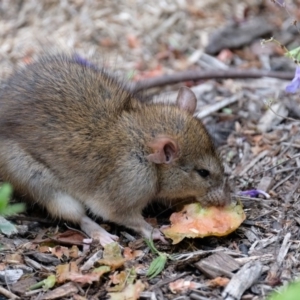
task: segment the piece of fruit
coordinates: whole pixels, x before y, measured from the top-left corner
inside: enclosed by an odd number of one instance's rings
[[[204,208],[198,203],[193,203],[184,206],[184,208],[179,212],[173,213],[170,218],[171,225],[161,229],[165,236],[173,240],[173,244],[176,244],[185,238],[191,238],[211,236],[225,236],[237,229],[246,217],[241,204],[234,204],[224,207],[210,207]]]

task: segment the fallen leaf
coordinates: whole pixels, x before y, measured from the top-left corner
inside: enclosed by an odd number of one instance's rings
[[[43,246],[39,246],[38,249],[40,253],[52,253],[52,247],[50,247],[45,245]]]
[[[141,250],[132,250],[131,248],[127,247],[125,247],[123,251],[123,255],[126,260],[132,260],[136,258],[137,257],[142,256],[144,252]]]
[[[75,245],[73,245],[69,251],[69,256],[72,258],[78,258],[79,256],[79,252],[80,254],[78,247]]]
[[[113,274],[109,276],[110,280],[109,285],[114,284],[115,286],[107,288],[107,291],[114,292],[119,292],[123,290],[125,286],[126,282],[127,274],[127,272],[123,271],[119,272],[116,272]]]
[[[83,274],[82,273],[78,271],[78,267],[75,262],[70,262],[72,263],[59,265],[56,268],[56,275],[57,281],[58,283],[62,283],[67,281],[71,281],[85,284],[86,283],[90,284],[95,281],[99,281],[100,277],[105,273],[109,272],[111,270],[110,267],[106,266],[98,267],[100,268],[95,269],[91,272]]]
[[[112,269],[108,266],[101,266],[97,268],[95,268],[92,272],[92,273],[96,273],[99,275],[99,279],[103,274],[110,272],[111,270]]]
[[[208,285],[211,287],[224,287],[229,283],[230,279],[222,277],[217,277],[213,279],[208,282]]]
[[[111,244],[107,244],[104,248],[103,257],[104,258],[97,261],[96,264],[101,265],[105,265],[110,266],[112,270],[118,269],[119,268],[123,266],[126,259],[122,257],[120,247],[118,243],[109,243]]]
[[[70,272],[68,275],[68,279],[71,281],[81,283],[85,283],[92,284],[92,282],[97,281],[99,281],[100,276],[99,273],[91,273],[83,274],[74,272]]]
[[[133,269],[126,269],[125,271],[117,272],[116,272],[110,276],[110,282],[109,280],[107,291],[110,292],[121,292],[124,288],[126,285],[133,284],[135,280],[137,275],[135,269],[131,268]],[[110,286],[113,284],[115,286]]]
[[[240,204],[234,204],[224,207],[212,207],[204,208],[198,203],[185,205],[182,211],[174,213],[170,216],[171,225],[166,227],[160,228],[165,235],[165,236],[173,240],[173,244],[176,244],[185,238],[191,238],[211,236],[225,236],[237,229],[246,217],[242,207]]]
[[[43,288],[44,291],[46,291],[53,287],[55,285],[56,281],[56,276],[52,274],[45,279],[41,281],[35,283],[29,286],[29,290],[33,290],[41,288]]]
[[[72,230],[68,230],[55,236],[55,239],[62,242],[66,244],[73,245],[80,245],[82,244],[85,237],[84,235],[77,231]]]
[[[57,281],[58,283],[62,283],[68,280],[70,280],[70,273],[78,273],[78,267],[75,262],[71,262],[68,264],[63,264],[56,266],[56,271]]]
[[[110,300],[138,300],[140,296],[140,294],[145,288],[145,286],[140,279],[134,284],[130,284],[121,292],[112,292],[107,294],[110,296]]]
[[[13,253],[11,254],[7,254],[5,257],[5,261],[6,263],[15,264],[22,264],[24,263],[23,260],[22,256],[18,253]]]
[[[183,279],[180,279],[173,282],[169,283],[169,288],[171,292],[175,294],[184,292],[191,289],[196,289],[202,286],[200,284],[196,282],[191,281],[187,281]]]
[[[87,300],[87,298],[79,295],[77,294],[73,295],[72,294],[73,300]]]

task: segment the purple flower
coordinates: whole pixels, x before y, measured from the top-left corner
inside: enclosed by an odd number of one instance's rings
[[[270,195],[265,192],[261,190],[251,189],[253,190],[241,191],[238,193],[240,196],[247,196],[253,198],[257,198],[260,194],[264,196],[267,199],[271,198],[270,197]]]
[[[286,92],[291,93],[295,93],[298,88],[299,90],[300,86],[300,67],[297,67],[295,73],[295,75],[291,83],[287,86],[286,87]]]

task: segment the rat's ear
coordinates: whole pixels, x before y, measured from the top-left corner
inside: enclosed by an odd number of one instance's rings
[[[181,109],[186,111],[192,115],[193,115],[196,109],[197,101],[196,97],[193,91],[187,87],[181,87],[179,90],[176,102],[177,106]]]
[[[177,158],[178,154],[178,146],[176,141],[170,137],[162,136],[163,137],[158,137],[154,139],[155,140],[151,142],[147,145],[153,150],[154,153],[148,155],[147,158],[149,161],[158,164],[169,164],[171,163]]]

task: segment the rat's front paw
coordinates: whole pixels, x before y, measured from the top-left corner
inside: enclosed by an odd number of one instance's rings
[[[103,247],[108,244],[118,241],[119,237],[115,235],[113,235],[107,232],[93,231],[90,235],[92,239],[99,241],[99,242]]]
[[[169,243],[165,238],[165,237],[161,231],[159,229],[155,228],[151,231],[151,232],[148,238],[152,238],[154,240],[158,240],[162,242],[164,244],[169,244]]]

